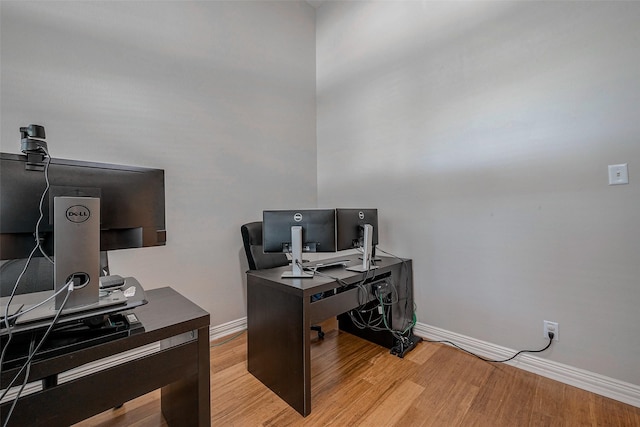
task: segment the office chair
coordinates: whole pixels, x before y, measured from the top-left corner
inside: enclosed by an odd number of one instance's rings
[[[289,261],[287,257],[284,253],[264,253],[262,243],[262,222],[258,221],[245,224],[241,226],[241,231],[244,247],[250,270],[259,270],[289,265]],[[318,333],[318,338],[322,339],[325,335],[320,326],[313,325],[310,329]]]

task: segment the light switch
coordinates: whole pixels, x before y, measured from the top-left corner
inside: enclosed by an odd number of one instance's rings
[[[609,185],[629,184],[628,173],[628,168],[626,163],[624,164],[610,165],[608,166],[609,178]]]

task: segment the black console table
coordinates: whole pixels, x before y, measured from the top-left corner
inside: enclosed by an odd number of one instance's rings
[[[168,424],[178,426],[210,426],[210,391],[209,314],[171,288],[158,288],[146,292],[148,303],[132,310],[144,327],[144,331],[74,351],[33,362],[28,382],[43,380],[91,362],[110,357],[154,343],[160,343],[158,352],[59,384],[54,384],[42,390],[20,398],[10,419],[9,426],[67,426],[109,409],[154,390],[160,388],[162,412]],[[20,368],[3,369],[0,384],[8,384]],[[0,407],[0,419],[4,420],[12,402],[5,402]]]
[[[367,281],[372,283],[378,278],[387,278],[394,283],[399,293],[397,299],[391,308],[391,327],[398,330],[411,321],[413,311],[412,260],[383,257],[376,264],[378,268],[367,273],[350,272],[341,266],[323,270],[312,278],[281,278],[282,272],[290,270],[291,266],[247,272],[248,369],[251,373],[301,414],[306,417],[311,411],[310,329],[311,325],[339,315],[360,306],[364,298],[368,301],[375,299],[371,295],[365,296],[362,291],[353,285]],[[339,323],[341,329],[388,347],[394,344],[386,332],[373,333],[367,329],[362,331],[349,326],[348,318],[341,316]],[[350,265],[362,265],[356,254],[322,261],[329,264],[332,260],[348,259]],[[321,293],[325,296],[321,299],[312,301],[312,296]]]

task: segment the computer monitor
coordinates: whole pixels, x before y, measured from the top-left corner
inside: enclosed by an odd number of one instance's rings
[[[362,265],[347,268],[352,271],[367,271],[375,267],[371,263],[378,240],[378,214],[377,209],[373,208],[364,209],[344,208],[337,208],[336,215],[337,250],[358,249],[362,249],[363,253],[363,261]]]
[[[53,254],[53,221],[54,197],[91,197],[100,199],[100,251],[166,245],[165,211],[164,170],[148,168],[52,158],[48,168],[49,190],[43,201],[43,216],[39,228],[41,244],[46,254]],[[27,156],[0,152],[0,260],[27,258],[34,245],[34,232],[40,213],[39,206],[41,197],[46,186],[44,172],[27,169]],[[42,256],[38,251],[34,256]]]
[[[34,168],[27,156],[0,152],[0,265],[0,280],[3,296],[11,293],[5,287],[13,286],[17,281],[5,267],[3,261],[27,259],[33,251],[33,257],[53,257],[55,273],[50,277],[38,277],[37,291],[63,288],[67,276],[75,281],[90,283],[89,286],[77,286],[64,309],[87,305],[98,300],[98,274],[103,267],[100,251],[166,245],[164,171],[157,169],[60,159],[44,159],[45,167]],[[42,201],[42,215],[37,229],[42,250],[34,250],[36,225],[39,221]],[[62,223],[56,217],[76,222],[69,228],[55,228]],[[99,223],[89,229],[88,225],[99,217]],[[80,259],[85,259],[84,267],[80,267]],[[50,188],[45,192],[48,178]],[[67,206],[57,203],[64,200]],[[58,298],[56,308],[61,304]],[[18,293],[25,293],[19,288]]]
[[[313,273],[305,272],[302,267],[302,252],[336,252],[336,222],[334,209],[309,209],[307,210],[269,210],[263,211],[263,252],[268,253],[279,252],[290,253],[292,257],[292,271],[283,273],[283,277],[296,277],[300,278],[313,277]]]

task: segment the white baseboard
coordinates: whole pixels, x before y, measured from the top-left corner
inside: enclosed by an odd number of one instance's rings
[[[579,388],[635,406],[640,408],[640,386],[632,384],[591,372],[529,354],[522,354],[515,359],[506,363],[512,366]],[[487,358],[496,359],[504,359],[513,355],[515,350],[510,349],[421,323],[417,323],[413,332],[418,336],[432,340],[446,340],[451,341],[469,351]]]
[[[234,321],[228,322],[224,324],[215,326],[210,326],[210,331],[209,335],[210,341],[245,330],[247,327],[247,318],[243,317]]]

